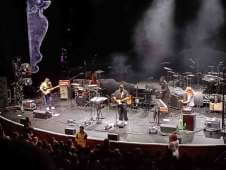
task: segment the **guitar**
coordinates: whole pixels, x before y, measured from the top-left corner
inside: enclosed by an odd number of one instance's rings
[[[133,104],[132,103],[132,97],[130,96],[128,96],[122,99],[114,99],[114,100],[118,105],[122,105],[124,102],[129,105]]]
[[[42,91],[44,95],[48,95],[49,94],[55,89],[61,87],[58,85],[56,86],[51,88],[45,89]]]

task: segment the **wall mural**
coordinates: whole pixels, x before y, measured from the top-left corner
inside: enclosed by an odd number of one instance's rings
[[[43,15],[43,11],[47,9],[50,6],[51,2],[52,1],[46,0],[27,0],[27,18],[28,30],[29,48],[30,62],[32,69],[32,73],[36,73],[39,71],[39,67],[36,65],[41,62],[43,56],[40,51],[40,47],[48,29],[48,22],[47,18]]]

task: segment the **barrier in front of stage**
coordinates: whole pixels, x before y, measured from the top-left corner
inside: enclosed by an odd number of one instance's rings
[[[226,145],[206,144],[202,144],[197,145],[191,144],[180,144],[179,147],[180,156],[182,156],[185,154],[193,159],[207,156],[210,158],[216,158],[222,151],[226,149]],[[111,146],[115,148],[118,148],[123,151],[130,151],[134,149],[135,148],[141,148],[144,150],[142,151],[147,151],[154,155],[158,152],[162,153],[163,154],[168,152],[168,144],[154,143],[137,143],[133,142],[115,141],[111,141]],[[75,141],[75,139],[73,135],[68,135],[54,132],[41,129],[37,128],[34,128],[34,132],[33,130],[34,135],[38,136],[39,138],[49,140],[53,137],[57,140],[67,142],[69,138]],[[5,118],[5,117],[0,116],[0,122],[4,128],[7,132],[6,133],[7,135],[12,132],[17,131],[22,133],[23,127],[24,126],[19,123],[15,122]],[[87,145],[91,148],[95,147],[98,144],[103,144],[104,139],[98,138],[88,137]]]

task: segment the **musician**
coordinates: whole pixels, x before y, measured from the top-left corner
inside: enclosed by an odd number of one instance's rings
[[[194,92],[192,88],[191,87],[187,87],[185,91],[186,93],[185,100],[180,101],[183,103],[181,104],[185,104],[185,107],[192,109],[193,108],[195,104],[194,103]]]
[[[91,74],[89,82],[89,85],[97,85],[99,88],[100,84],[100,83],[98,79],[97,80],[97,75],[95,71],[92,71]]]
[[[45,108],[49,111],[50,109],[54,109],[56,108],[52,105],[52,101],[51,92],[49,91],[47,91],[53,88],[52,84],[49,78],[45,78],[45,80],[41,83],[40,88],[40,89],[44,96],[45,105],[47,105],[47,108]]]
[[[169,102],[169,95],[170,93],[167,81],[166,80],[162,80],[160,83],[161,87],[160,95],[160,99],[162,99],[162,101],[166,104],[170,103]]]
[[[114,92],[113,95],[113,99],[118,105],[119,122],[119,124],[123,123],[123,124],[127,125],[128,118],[127,115],[127,99],[129,98],[129,94],[127,90],[126,91],[123,84],[120,84],[119,89]]]

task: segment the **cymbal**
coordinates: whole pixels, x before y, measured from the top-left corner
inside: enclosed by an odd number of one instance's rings
[[[90,84],[92,85],[88,85],[88,87],[97,87],[97,85],[95,84]]]
[[[176,72],[170,71],[167,72],[173,74]]]
[[[185,72],[181,74],[187,75],[192,74],[191,72],[190,72]]]
[[[75,83],[71,83],[72,86],[79,86],[81,84]]]
[[[215,82],[219,80],[223,80],[223,78],[213,75],[210,75],[208,74],[204,76],[202,80],[209,82]]]
[[[208,74],[213,75],[219,75],[219,73],[217,72],[208,72]]]
[[[83,91],[85,89],[82,87],[78,87],[78,91],[79,90]]]
[[[97,70],[96,73],[99,74],[105,72],[102,70]]]
[[[190,77],[194,77],[196,75],[192,74],[189,74],[186,76]]]
[[[172,71],[172,69],[168,67],[163,67],[163,69],[170,71]]]

